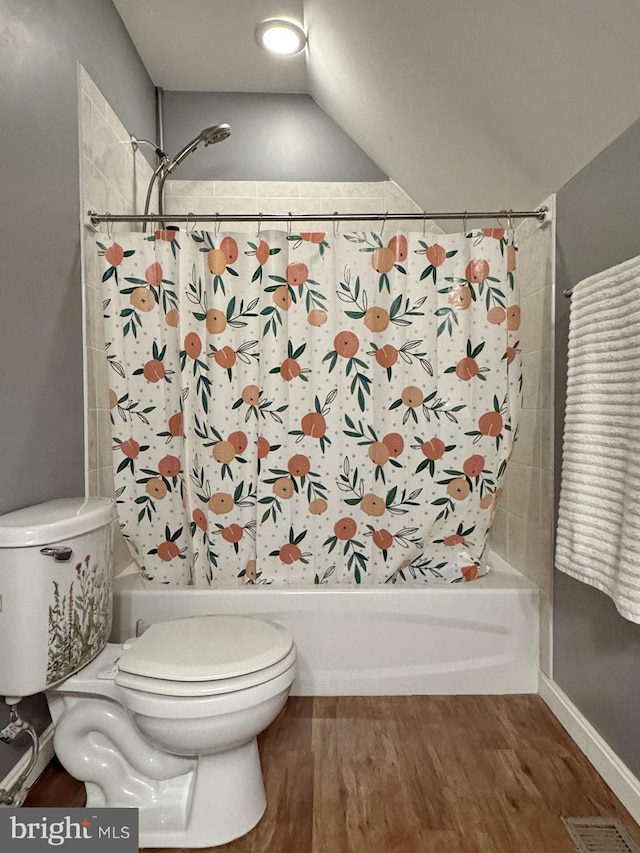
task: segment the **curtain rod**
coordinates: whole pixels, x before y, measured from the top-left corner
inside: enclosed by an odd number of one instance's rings
[[[310,222],[325,221],[330,222],[355,221],[418,220],[491,219],[519,219],[534,218],[541,222],[549,221],[550,212],[547,207],[543,206],[535,210],[517,211],[510,210],[486,211],[400,213],[353,213],[341,214],[337,211],[332,214],[219,214],[150,214],[114,214],[108,213],[100,214],[92,210],[88,211],[89,221],[95,226],[102,222],[136,222],[141,223],[168,222],[175,223],[220,222]]]

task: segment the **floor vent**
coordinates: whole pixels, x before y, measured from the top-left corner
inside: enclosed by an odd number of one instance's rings
[[[579,853],[640,853],[640,848],[633,840],[620,822],[610,818],[565,818],[564,823]]]

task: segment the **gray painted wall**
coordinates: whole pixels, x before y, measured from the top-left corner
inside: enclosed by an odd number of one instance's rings
[[[134,133],[154,137],[154,88],[129,38],[111,0],[0,0],[0,116],[0,160],[3,164],[0,220],[3,248],[0,273],[3,300],[0,315],[0,395],[0,434],[2,438],[2,485],[0,489],[0,513],[54,497],[83,494],[82,324],[79,255],[79,188],[78,163],[77,62],[81,62]]]
[[[168,154],[174,155],[204,127],[225,122],[231,124],[232,134],[228,140],[206,148],[200,147],[196,153],[188,157],[175,172],[175,179],[192,180],[325,181],[382,181],[388,178],[379,168],[327,114],[308,95],[288,94],[220,93],[195,92],[164,92],[164,147]]]
[[[0,513],[56,497],[84,495],[81,289],[79,259],[80,212],[79,207],[77,61],[81,62],[134,134],[155,138],[154,88],[110,0],[0,0],[0,161],[3,165],[0,204],[0,233],[2,237],[0,336],[0,423],[2,476],[0,491]],[[0,744],[0,779],[5,776],[29,741],[23,734],[11,746]],[[49,721],[43,696],[24,701],[21,710],[42,731]],[[9,716],[0,704],[0,728]]]
[[[611,599],[599,591],[556,571],[554,585],[554,678],[632,771],[640,777],[640,740],[637,733],[638,710],[640,706],[640,626],[623,619],[617,612]],[[563,187],[557,196],[556,388],[556,497],[559,493],[562,431],[565,398],[569,300],[561,293],[586,277],[640,254],[638,224],[640,220],[640,124],[639,120]]]

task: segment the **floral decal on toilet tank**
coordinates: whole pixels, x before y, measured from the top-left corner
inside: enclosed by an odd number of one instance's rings
[[[49,641],[47,675],[47,683],[50,685],[68,676],[87,663],[102,649],[108,640],[112,618],[112,596],[109,570],[104,571],[88,554],[83,561],[77,563],[73,580],[64,586],[60,581],[53,581],[52,602],[49,607]]]
[[[101,234],[97,245],[103,261],[103,290],[116,493],[121,525],[145,578],[160,584],[213,586],[458,583],[474,580],[499,499],[517,425],[521,388],[519,345],[521,318],[515,275],[516,251],[511,234],[498,227],[453,234],[358,232],[345,233],[262,231],[256,236],[186,230],[169,242],[168,232]]]

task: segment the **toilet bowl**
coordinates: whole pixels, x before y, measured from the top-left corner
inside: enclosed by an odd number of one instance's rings
[[[272,723],[284,707],[295,675],[297,653],[291,636],[281,625],[247,617],[215,615],[154,623],[140,636],[120,645],[107,643],[111,620],[110,529],[114,519],[112,502],[101,499],[86,501],[56,501],[0,517],[0,587],[4,601],[0,616],[0,644],[17,641],[29,650],[20,667],[15,660],[0,662],[0,695],[16,697],[45,689],[54,725],[54,749],[67,772],[85,783],[88,807],[137,807],[140,846],[195,848],[225,844],[253,829],[267,807],[256,736]]]
[[[284,706],[295,674],[296,653],[291,637],[281,626],[245,617],[207,616],[153,624],[141,637],[121,645],[109,644],[90,664],[46,693],[55,726],[54,747],[63,765],[74,776],[86,783],[88,807],[133,806],[139,808],[140,846],[201,847],[224,844],[248,832],[261,819],[266,803],[256,737],[274,721]]]

